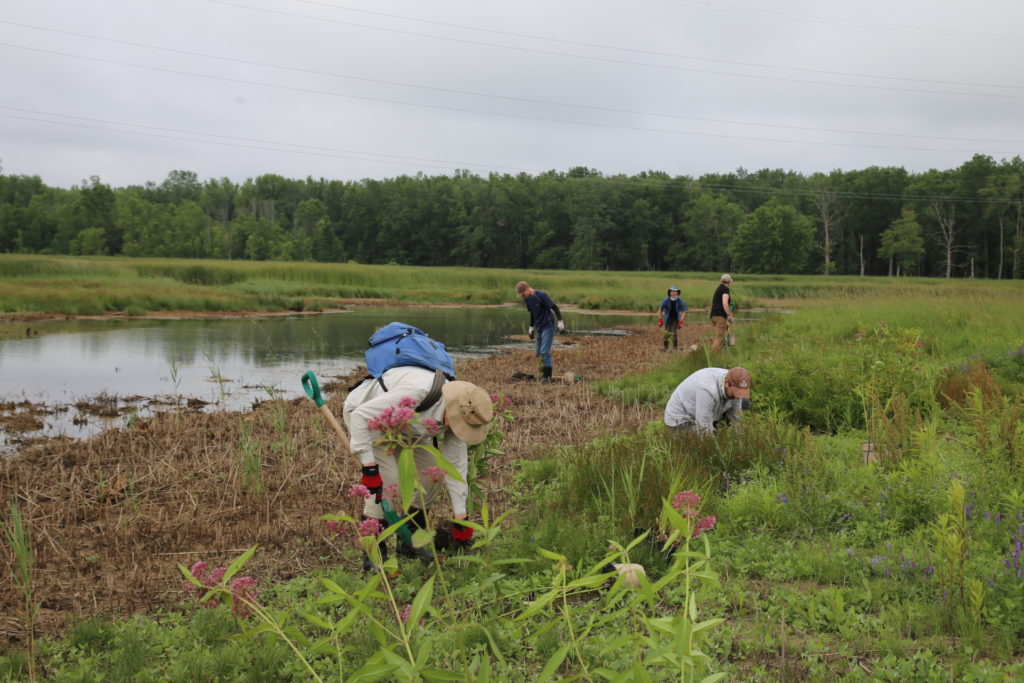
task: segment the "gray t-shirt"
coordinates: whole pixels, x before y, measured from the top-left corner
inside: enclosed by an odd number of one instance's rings
[[[704,368],[693,373],[676,387],[665,408],[664,421],[670,428],[691,425],[701,432],[711,432],[714,428],[713,423],[727,416],[730,421],[738,420],[741,413],[741,399],[729,399],[725,394],[724,381],[728,370],[721,368]]]

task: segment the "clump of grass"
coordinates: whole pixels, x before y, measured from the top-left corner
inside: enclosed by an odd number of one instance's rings
[[[15,564],[13,568],[13,579],[22,595],[22,613],[27,645],[27,664],[29,680],[35,681],[35,622],[38,608],[34,594],[34,555],[31,538],[26,527],[17,501],[12,499],[10,503],[9,525],[6,530],[7,540],[15,555]]]

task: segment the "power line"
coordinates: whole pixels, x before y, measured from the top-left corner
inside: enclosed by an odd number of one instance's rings
[[[57,121],[22,115],[1,113],[0,117],[70,127],[147,137],[264,151],[281,152],[311,156],[402,165],[423,166],[458,171],[470,166],[482,168],[498,168],[541,175],[549,171],[522,167],[504,166],[487,163],[459,162],[354,150],[341,150],[334,148],[220,135],[207,133],[41,111],[0,105],[0,109],[90,122]],[[566,180],[588,180],[634,187],[639,183],[670,189],[698,188],[712,191],[799,197],[811,197],[821,195],[819,191],[794,188],[777,188],[762,186],[737,186],[718,183],[708,183],[690,179],[681,180],[656,180],[648,178],[625,180],[603,176]],[[827,190],[833,195],[846,199],[890,200],[895,201],[935,201],[949,203],[998,204],[1012,204],[1017,200],[982,197],[917,195],[854,192]],[[93,123],[121,126],[129,126],[164,132],[156,133],[105,127]],[[368,159],[367,156],[380,156],[388,159]],[[199,136],[218,139],[203,139],[183,136]]]
[[[0,23],[18,27],[76,37],[91,40],[188,56],[314,75],[403,87],[437,92],[553,106],[568,107],[610,113],[645,116],[710,123],[830,133],[952,141],[976,143],[1024,144],[1022,140],[971,138],[826,128],[702,117],[580,104],[550,100],[520,97],[460,89],[448,88],[366,77],[225,56],[111,38],[0,19]]]
[[[881,149],[924,152],[974,154],[979,150],[948,148],[938,148],[799,140],[698,132],[656,128],[523,115],[506,112],[495,112],[436,104],[427,104],[395,99],[353,95],[345,93],[219,76],[169,68],[151,66],[116,60],[0,42],[0,46],[133,68],[261,87],[311,94],[445,111],[566,125],[707,138],[822,146],[868,149]]]
[[[875,30],[881,30],[919,35],[930,35],[944,37],[969,38],[979,40],[997,40],[1011,42],[1024,42],[1024,37],[1018,35],[989,33],[968,32],[924,26],[912,26],[833,18],[767,9],[725,4],[720,2],[700,2],[692,0],[642,0],[649,3],[673,6],[685,6],[703,10],[743,14],[779,20],[808,22]]]
[[[403,35],[523,52],[601,62],[622,64],[719,76],[783,82],[796,84],[879,90],[903,93],[916,93],[958,96],[1005,98],[1019,98],[1024,96],[1020,94],[1004,94],[980,92],[958,92],[918,88],[832,82],[776,76],[747,74],[637,61],[576,54],[516,46],[505,45],[483,41],[441,36],[418,32],[377,26],[264,8],[259,8],[222,0],[206,0],[207,2],[259,12],[355,27]]]
[[[554,43],[652,56],[656,56],[738,66],[784,70],[807,73],[874,79],[972,87],[985,87],[1015,89],[1021,90],[1024,86],[999,84],[975,83],[873,74],[824,70],[804,67],[795,67],[704,57],[661,51],[625,47],[600,43],[573,40],[432,20],[372,10],[351,7],[315,0],[293,0],[298,3],[381,17],[396,19],[430,25]],[[238,7],[249,7],[215,0],[207,0],[219,4],[231,4]]]

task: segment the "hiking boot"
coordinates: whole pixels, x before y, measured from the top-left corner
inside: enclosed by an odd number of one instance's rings
[[[412,559],[417,559],[426,564],[432,563],[435,559],[435,555],[431,548],[427,547],[416,548],[411,544],[399,538],[396,545],[396,554],[400,557]]]
[[[552,375],[553,369],[551,366],[544,366],[542,369],[542,374],[541,383],[551,383],[552,379]]]

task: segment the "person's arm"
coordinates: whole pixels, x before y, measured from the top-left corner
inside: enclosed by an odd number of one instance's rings
[[[733,404],[725,414],[725,416],[730,424],[734,424],[741,419],[742,413],[738,400],[733,400]]]
[[[722,301],[723,309],[726,315],[727,319],[731,322],[733,318],[730,308],[729,304],[730,300],[730,295],[727,293],[723,293],[722,297]]]
[[[681,309],[679,323],[679,327],[682,327],[685,321],[688,309],[686,303],[680,298],[680,302],[682,307]]]

